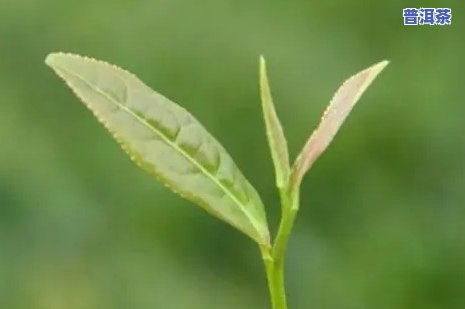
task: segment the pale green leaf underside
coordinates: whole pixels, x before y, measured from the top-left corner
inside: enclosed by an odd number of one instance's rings
[[[104,62],[71,54],[53,53],[47,57],[46,62],[67,84],[105,126],[136,163],[155,176],[172,190],[200,206],[213,215],[227,222],[261,244],[269,244],[269,234],[263,204],[256,191],[245,178],[226,151],[189,112],[148,87],[134,75],[117,67]]]
[[[277,187],[284,188],[287,184],[290,172],[288,148],[286,139],[284,135],[282,127],[274,107],[266,69],[266,63],[264,58],[260,56],[260,89],[262,106],[266,128],[267,137],[275,169]]]
[[[354,75],[345,81],[335,94],[328,106],[317,128],[312,134],[308,140],[293,166],[293,183],[299,183],[304,175],[311,167],[316,160],[331,142],[356,103],[365,91],[383,69],[388,65],[389,61],[382,61]]]

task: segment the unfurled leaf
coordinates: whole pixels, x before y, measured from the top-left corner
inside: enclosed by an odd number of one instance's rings
[[[284,135],[282,127],[274,107],[266,70],[266,63],[264,58],[260,56],[260,87],[262,106],[266,128],[267,137],[275,169],[277,187],[284,188],[287,184],[290,172],[288,148],[286,139]]]
[[[346,80],[338,90],[332,99],[323,116],[317,128],[308,140],[294,164],[292,172],[292,183],[297,186],[301,181],[305,173],[310,169],[312,165],[321,154],[328,146],[360,97],[377,76],[387,65],[389,61],[382,61],[362,71]]]
[[[46,61],[104,125],[123,148],[137,164],[155,176],[171,189],[187,199],[199,205],[210,213],[235,227],[259,243],[265,245],[269,245],[269,234],[263,204],[256,191],[245,178],[226,151],[191,114],[184,109],[148,87],[135,76],[128,72],[107,63],[71,54],[53,53],[48,56]]]

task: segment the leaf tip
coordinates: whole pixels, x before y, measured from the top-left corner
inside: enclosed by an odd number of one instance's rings
[[[388,60],[383,60],[372,66],[370,69],[378,74],[385,69],[385,67],[391,62]]]
[[[262,55],[260,55],[259,60],[259,64],[261,79],[266,78],[267,78],[266,60],[264,56]]]
[[[56,55],[56,53],[49,53],[46,57],[44,62],[45,62],[46,65],[51,66],[53,65],[54,59]]]
[[[57,62],[64,54],[60,52],[52,52],[47,55],[45,59],[45,62],[48,66],[53,67]]]
[[[63,52],[52,52],[47,55],[45,59],[45,63],[49,66],[53,68],[54,67],[61,64],[61,65],[65,64],[69,59],[79,60],[77,59],[84,60],[92,60],[94,59],[90,58],[71,53]]]

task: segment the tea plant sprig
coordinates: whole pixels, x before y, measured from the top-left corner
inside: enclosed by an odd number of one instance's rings
[[[264,58],[260,57],[260,91],[267,136],[274,166],[277,186],[281,202],[281,217],[278,231],[273,242],[270,236],[264,206],[257,192],[244,176],[222,145],[188,111],[151,89],[132,74],[108,63],[77,55],[62,53],[52,53],[47,56],[46,62],[66,83],[107,129],[137,165],[146,170],[173,191],[203,208],[212,215],[224,221],[244,233],[258,244],[265,267],[272,309],[287,309],[284,279],[284,259],[288,241],[299,207],[299,191],[303,177],[330,143],[355,104],[364,92],[389,62],[383,61],[364,70],[346,80],[335,94],[317,127],[292,165],[290,163],[286,139],[272,100]]]

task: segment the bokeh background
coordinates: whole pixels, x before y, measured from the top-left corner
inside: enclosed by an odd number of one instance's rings
[[[275,230],[279,208],[261,114],[257,83],[258,55],[266,55],[274,97],[294,157],[318,121],[322,111],[339,84],[350,75],[382,59],[391,59],[391,64],[366,93],[325,155],[317,163],[303,183],[301,213],[291,240],[287,262],[287,280],[290,308],[465,309],[465,106],[463,87],[465,32],[465,3],[461,1],[240,1],[212,0],[208,1],[22,0],[0,0],[0,308],[28,309],[185,308],[269,308],[265,281],[258,251],[251,241],[190,203],[180,199],[134,165],[102,127],[43,62],[48,51],[69,51],[103,59],[137,73],[146,83],[190,110],[224,144],[265,202],[271,228]],[[451,26],[404,27],[401,17],[403,7],[452,7],[454,20]]]

